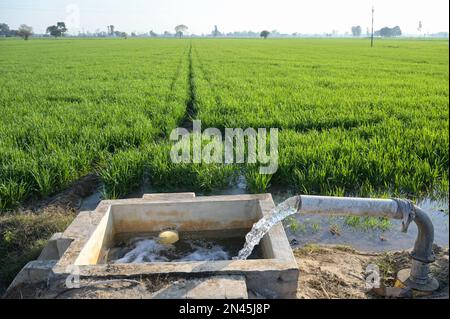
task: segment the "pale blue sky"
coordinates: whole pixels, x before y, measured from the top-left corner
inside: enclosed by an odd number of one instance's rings
[[[106,25],[113,24],[119,30],[129,32],[147,32],[151,30],[160,33],[166,30],[173,32],[174,26],[181,23],[189,26],[189,32],[199,34],[210,33],[214,25],[218,25],[220,31],[228,32],[246,30],[261,31],[262,29],[275,30],[285,33],[319,33],[330,32],[334,29],[342,33],[349,31],[352,25],[361,25],[364,33],[370,22],[371,8],[374,4],[376,11],[376,28],[399,25],[404,33],[415,34],[420,20],[423,22],[423,32],[449,31],[449,0],[322,0],[200,0],[94,0],[0,0],[0,22],[8,23],[14,29],[23,23],[33,26],[36,33],[44,32],[46,27],[59,21],[68,21],[82,29],[91,31],[106,30]],[[79,20],[76,14],[75,8],[79,8]]]

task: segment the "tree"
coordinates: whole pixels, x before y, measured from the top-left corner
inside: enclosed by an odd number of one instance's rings
[[[182,24],[175,27],[176,36],[180,38],[181,38],[188,29],[189,28],[185,25]]]
[[[53,25],[48,27],[47,28],[46,33],[50,34],[52,36],[57,37],[61,35],[57,27],[58,26]]]
[[[64,22],[57,22],[57,25],[53,25],[48,27],[46,31],[46,33],[48,33],[52,36],[56,37],[60,37],[64,36],[65,32],[67,32],[67,29]]]
[[[61,36],[64,36],[67,31],[68,31],[64,22],[57,22],[57,27],[60,31],[61,32]]]
[[[261,32],[260,37],[261,37],[265,39],[267,39],[270,34],[270,32],[266,30],[265,30]]]
[[[218,29],[217,24],[212,32],[212,34],[215,38],[216,37],[221,35],[221,33]]]
[[[399,26],[397,26],[393,28],[385,27],[375,32],[376,37],[377,36],[386,37],[394,37],[401,36],[402,34],[402,32]]]
[[[24,24],[23,24],[19,27],[17,35],[21,37],[25,40],[28,40],[31,35],[33,34],[33,30],[32,27],[28,26]]]
[[[150,36],[153,37],[158,37],[158,35],[159,34],[155,33],[152,29],[149,33]]]
[[[0,23],[0,36],[8,36],[10,32],[10,29],[8,25],[4,23]]]
[[[397,37],[402,35],[402,32],[399,26],[397,26],[393,28],[392,31],[392,35],[393,37]]]
[[[113,25],[109,25],[108,27],[107,25],[108,33],[111,37],[112,36],[115,34],[115,26]]]
[[[354,37],[360,37],[362,33],[362,29],[361,26],[353,26],[351,30]]]

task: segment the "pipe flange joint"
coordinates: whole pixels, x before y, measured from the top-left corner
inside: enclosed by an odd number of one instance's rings
[[[415,252],[412,252],[410,255],[410,257],[414,260],[415,260],[424,264],[430,264],[435,262],[436,261],[436,257],[433,253],[425,259],[420,257],[415,254]]]
[[[397,215],[402,216],[402,227],[401,231],[404,233],[407,233],[409,228],[410,224],[415,220],[416,216],[415,206],[412,201],[404,199],[402,199],[394,198],[393,200],[397,203],[398,207],[397,208]]]

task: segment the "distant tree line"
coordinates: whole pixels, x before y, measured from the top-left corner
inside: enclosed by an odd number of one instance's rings
[[[125,32],[116,30],[114,25],[111,25],[107,26],[107,34],[104,34],[105,38],[106,36],[106,35],[110,37],[118,37],[125,38],[125,40],[128,36],[129,35]]]
[[[333,37],[339,36],[338,32],[334,29],[332,33],[326,34],[303,34],[299,33],[283,34],[275,30],[270,31],[264,30],[260,32],[248,31],[223,32],[219,31],[219,27],[216,25],[210,34],[205,34],[199,35],[191,34],[190,37],[223,37],[246,38],[255,38],[260,37],[265,39],[269,37],[309,37],[314,36],[318,37],[322,36]],[[147,33],[141,33],[131,32],[130,37],[153,37],[151,38],[161,37],[165,38],[176,37],[180,38],[185,37],[189,27],[181,23],[174,28],[175,32],[165,31],[160,35],[152,30]],[[33,34],[33,28],[23,24],[16,30],[12,29],[5,23],[0,23],[0,37],[21,37],[27,41]],[[128,34],[125,32],[117,30],[114,25],[107,25],[107,31],[86,32],[78,33],[78,35],[70,35],[70,37],[99,37],[104,38],[108,37],[127,38]],[[36,36],[49,36],[57,38],[67,36],[68,30],[64,22],[57,22],[56,24],[47,27],[45,35],[40,34]],[[384,27],[373,34],[378,37],[397,37],[402,36],[402,32],[399,26],[392,27],[394,28]],[[351,27],[351,35],[354,37],[362,37],[362,29],[360,25]],[[441,37],[448,38],[448,32],[442,32],[433,34],[426,34],[431,37]],[[370,36],[370,31],[368,28],[365,35]],[[345,36],[350,34],[346,31]]]
[[[385,27],[375,32],[374,33],[375,36],[380,37],[397,37],[402,35],[402,32],[399,26],[395,26],[394,28]],[[354,26],[351,28],[352,34],[355,37],[360,37],[362,34],[362,30],[361,26]],[[368,29],[366,35],[370,36],[370,32]]]
[[[27,40],[32,36],[33,32],[33,28],[24,24],[20,25],[20,27],[16,30],[12,30],[8,25],[4,23],[0,23],[0,36],[7,37],[21,37],[25,40]]]

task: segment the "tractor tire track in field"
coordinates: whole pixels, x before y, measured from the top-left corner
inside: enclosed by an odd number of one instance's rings
[[[190,43],[188,57],[188,84],[189,96],[186,105],[186,111],[185,116],[182,121],[181,126],[182,127],[189,130],[192,129],[193,120],[197,117],[196,97],[195,76],[194,72],[193,61],[193,48],[192,43]]]
[[[186,48],[181,55],[179,61],[178,60],[176,71],[172,79],[170,86],[171,93],[174,91],[177,81],[180,76],[182,72],[183,61],[185,57],[188,50],[187,48]],[[170,99],[171,95],[170,96],[169,94],[168,99]]]
[[[188,47],[185,48],[181,54],[178,62],[176,68],[175,72],[172,77],[169,88],[169,92],[166,97],[165,100],[165,104],[168,109],[172,101],[177,98],[176,94],[174,92],[177,86],[179,79],[182,74],[184,70],[184,64],[188,50]],[[169,132],[163,131],[159,137],[162,139],[167,139],[168,137],[168,133]],[[184,116],[180,119],[177,115],[177,123],[183,120]],[[163,125],[166,126],[167,124]]]
[[[197,61],[199,61],[199,68],[203,75],[203,76],[207,83],[211,92],[214,96],[216,107],[221,108],[223,105],[222,100],[219,94],[217,94],[216,90],[213,85],[212,82],[211,78],[208,72],[204,67],[201,59],[199,55],[197,50],[195,48],[195,54],[197,58]]]

